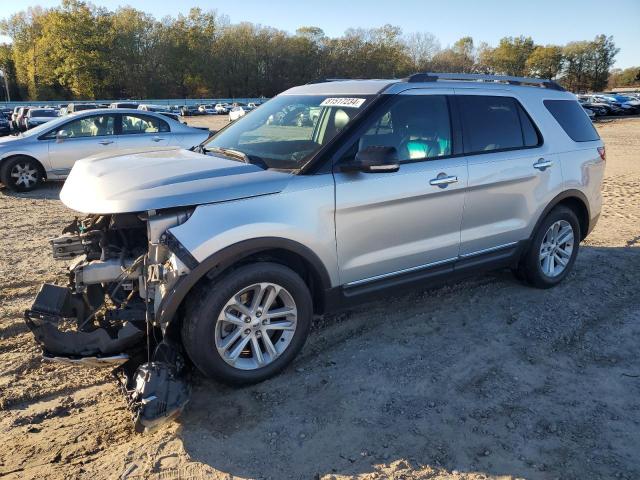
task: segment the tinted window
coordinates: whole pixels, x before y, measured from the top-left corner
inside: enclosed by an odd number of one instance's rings
[[[538,144],[537,133],[527,118],[529,124],[524,130],[521,126],[520,117],[526,115],[514,98],[497,96],[465,96],[457,96],[459,102],[462,120],[465,148],[465,153],[474,153],[508,149],[521,148],[525,146],[534,146]],[[532,133],[532,128],[535,135],[535,141]]]
[[[450,119],[448,105],[446,97],[441,95],[399,95],[394,100],[392,105],[375,115],[370,128],[359,140],[356,145],[348,155],[354,155],[358,151],[370,146],[384,146],[396,148],[400,162],[412,161],[436,158],[451,155],[452,148]]]
[[[58,112],[54,110],[32,110],[29,112],[31,117],[56,117],[58,116]]]
[[[544,104],[549,111],[571,139],[577,142],[593,141],[599,140],[599,136],[593,126],[591,121],[577,101],[569,100],[545,100]]]
[[[58,131],[64,130],[67,132],[68,138],[73,138],[99,136],[112,135],[114,134],[114,129],[115,119],[113,115],[96,115],[81,118],[62,125],[55,130],[47,134],[47,138],[55,137]]]
[[[166,122],[158,118],[144,115],[135,115],[122,115],[122,134],[132,134],[151,133],[168,132],[170,131],[169,126]]]
[[[523,139],[525,147],[532,147],[541,144],[541,140],[537,130],[528,114],[524,110],[518,103],[518,110],[521,123]]]

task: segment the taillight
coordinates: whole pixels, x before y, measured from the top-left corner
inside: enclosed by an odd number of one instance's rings
[[[605,148],[603,145],[602,147],[598,147],[597,150],[599,154],[601,159],[604,161],[606,161],[606,153]]]

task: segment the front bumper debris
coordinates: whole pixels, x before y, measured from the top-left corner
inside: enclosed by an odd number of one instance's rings
[[[79,325],[77,315],[84,307],[78,305],[79,299],[68,288],[44,283],[38,293],[31,308],[24,313],[25,322],[42,348],[44,360],[80,366],[115,368],[114,374],[118,380],[132,412],[137,432],[147,432],[178,416],[190,399],[190,388],[186,378],[184,361],[177,348],[163,340],[156,348],[152,358],[147,358],[143,346],[146,333],[145,322],[125,318],[117,322],[108,314],[106,324],[92,322],[89,328]]]
[[[127,372],[126,366],[114,372],[128,401],[130,410],[132,411],[135,431],[139,433],[151,432],[161,425],[179,416],[190,399],[190,387],[184,375],[176,365],[161,361],[152,361],[140,365],[132,375]]]
[[[78,357],[108,357],[119,354],[141,342],[145,334],[141,328],[132,322],[125,322],[111,328],[98,328],[88,331],[71,328],[77,325],[77,320],[74,316],[75,311],[74,300],[68,288],[49,284],[44,284],[38,293],[31,309],[25,311],[25,322],[34,335],[37,342],[42,346],[44,355],[48,357],[67,357],[71,359]]]

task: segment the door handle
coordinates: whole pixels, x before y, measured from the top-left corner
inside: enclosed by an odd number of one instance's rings
[[[547,168],[552,166],[554,161],[550,160],[545,160],[544,158],[540,158],[537,162],[533,164],[533,167],[539,170],[543,171]]]
[[[439,186],[440,188],[444,188],[449,185],[447,184],[457,183],[458,181],[458,177],[456,176],[443,176],[443,174],[442,174],[437,177],[438,178],[431,179],[429,183],[434,186]]]
[[[102,145],[108,145],[114,143],[113,141],[109,140],[103,140],[99,142]]]
[[[157,142],[159,142],[166,139],[156,136],[152,138],[152,141]]]

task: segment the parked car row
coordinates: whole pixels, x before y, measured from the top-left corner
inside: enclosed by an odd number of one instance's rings
[[[611,92],[577,95],[578,100],[587,113],[592,117],[608,116],[615,115],[631,115],[640,113],[640,92],[633,92],[624,94]]]
[[[160,105],[127,101],[121,101],[108,104],[92,103],[82,103],[74,102],[67,104],[40,106],[36,105],[28,106],[17,106],[13,108],[7,108],[0,110],[0,136],[23,132],[59,117],[82,111],[103,108],[121,109],[126,108],[158,113],[179,122],[181,116],[210,115],[226,115],[235,109],[234,120],[262,104],[257,102],[246,104],[235,102],[231,104],[223,103],[200,105]]]

